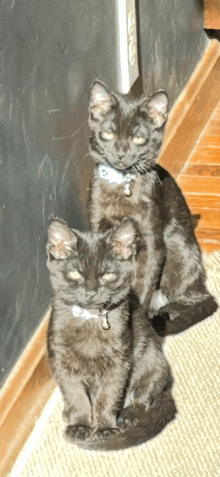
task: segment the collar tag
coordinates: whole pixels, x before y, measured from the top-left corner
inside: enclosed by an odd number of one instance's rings
[[[108,319],[108,311],[106,310],[100,310],[100,315],[102,318],[102,326],[104,330],[109,330],[110,326]]]

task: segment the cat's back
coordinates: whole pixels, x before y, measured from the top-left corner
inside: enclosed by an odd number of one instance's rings
[[[165,220],[170,221],[173,217],[177,218],[179,223],[181,223],[181,220],[186,227],[189,223],[191,227],[191,215],[185,199],[183,194],[180,188],[170,173],[158,164],[156,164],[156,171],[158,175],[159,179],[161,183],[161,188],[162,202],[165,212]]]

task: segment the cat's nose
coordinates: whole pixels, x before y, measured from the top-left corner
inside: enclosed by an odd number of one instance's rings
[[[89,292],[89,295],[92,296],[96,294],[98,287],[98,285],[96,281],[92,281],[88,280],[86,283],[86,291]]]
[[[124,157],[124,155],[122,154],[120,155],[118,155],[119,160],[122,160]]]

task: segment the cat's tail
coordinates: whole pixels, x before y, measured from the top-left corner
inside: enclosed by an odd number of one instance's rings
[[[121,429],[119,433],[105,436],[106,435],[98,436],[94,435],[84,441],[72,440],[71,437],[71,426],[67,427],[65,432],[67,440],[73,442],[83,449],[90,450],[96,450],[107,451],[124,449],[130,447],[139,445],[151,439],[163,430],[165,426],[173,420],[177,411],[174,401],[172,397],[171,390],[167,390],[164,394],[159,397],[147,412],[143,412],[143,409],[135,410],[136,421],[133,425]]]

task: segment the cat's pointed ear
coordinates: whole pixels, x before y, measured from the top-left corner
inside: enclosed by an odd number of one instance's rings
[[[158,128],[162,127],[166,121],[168,114],[168,98],[167,94],[163,91],[159,91],[153,95],[150,99],[146,100],[141,104],[140,109],[146,111],[148,116],[152,120],[154,125]]]
[[[107,113],[111,110],[111,108],[117,105],[117,101],[116,97],[112,94],[104,84],[98,80],[95,80],[92,85],[91,87],[90,98],[89,110],[90,114],[94,119],[98,120],[100,119]]]
[[[62,219],[54,218],[51,223],[48,230],[48,238],[47,247],[48,259],[65,260],[69,255],[72,251],[74,246],[75,246],[77,241],[77,237]]]
[[[121,257],[126,260],[132,256],[136,250],[136,246],[137,228],[132,220],[127,219],[123,221],[120,225],[113,230],[111,237],[111,242],[113,250]]]

